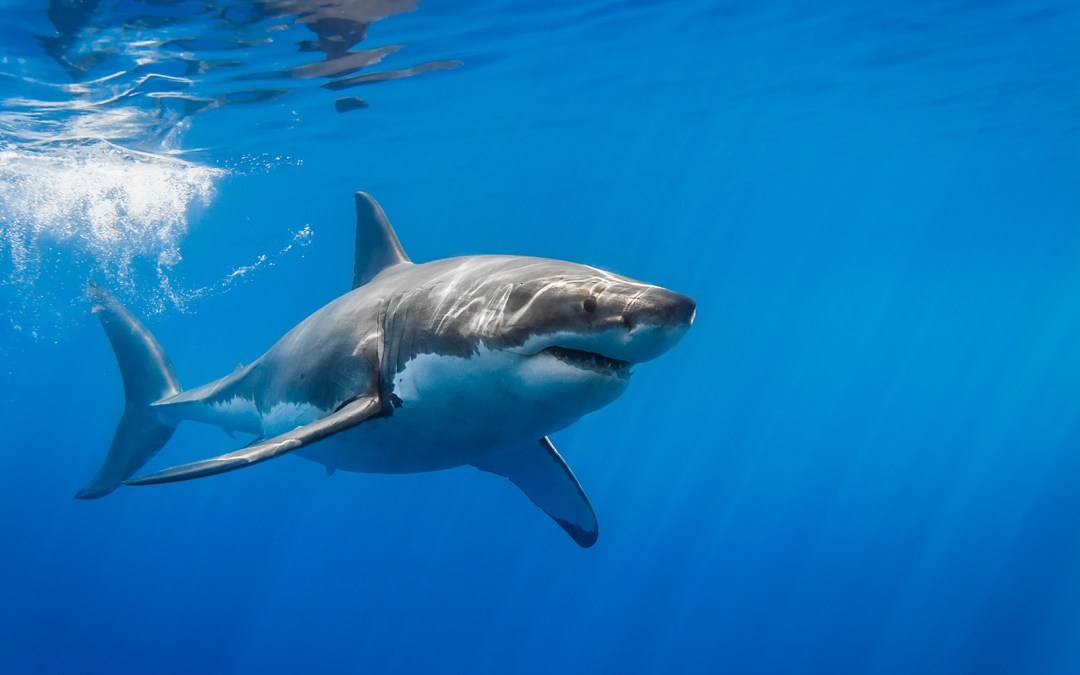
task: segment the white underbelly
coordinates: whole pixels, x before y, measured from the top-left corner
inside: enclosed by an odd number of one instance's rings
[[[473,463],[493,452],[535,441],[576,421],[583,413],[571,391],[565,397],[560,390],[551,390],[550,378],[543,368],[559,367],[555,359],[534,361],[512,353],[492,351],[482,347],[470,358],[424,354],[414,358],[394,377],[394,394],[401,403],[389,417],[370,420],[296,451],[296,455],[340,470],[376,473],[406,473],[436,471]],[[225,425],[258,423],[265,437],[274,437],[332,413],[307,404],[282,402],[261,413],[248,400],[235,400],[213,409],[214,423]]]
[[[408,415],[399,409],[394,416],[369,421],[299,450],[294,454],[337,470],[370,473],[415,473],[442,470],[473,463],[487,454],[504,447],[505,441],[493,439],[463,439],[450,432],[442,438],[426,429],[418,429],[407,423]]]
[[[575,421],[576,417],[552,416],[550,408],[523,395],[513,378],[508,376],[509,364],[519,363],[522,357],[483,350],[472,358],[421,355],[408,364],[395,378],[394,391],[402,403],[389,417],[369,421],[298,451],[299,455],[335,469],[376,473],[408,473],[441,470],[474,463],[487,454],[523,444],[531,443]]]

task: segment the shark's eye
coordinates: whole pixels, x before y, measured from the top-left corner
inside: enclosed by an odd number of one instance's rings
[[[584,310],[588,313],[593,314],[597,308],[598,303],[595,297],[591,296],[584,300],[583,305]]]

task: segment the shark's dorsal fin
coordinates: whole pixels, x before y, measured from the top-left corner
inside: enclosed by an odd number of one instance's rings
[[[356,192],[356,209],[357,213],[355,247],[353,289],[363,285],[385,269],[396,265],[410,262],[381,206],[366,192]]]

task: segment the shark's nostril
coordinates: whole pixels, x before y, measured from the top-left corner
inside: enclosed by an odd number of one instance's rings
[[[624,313],[622,317],[622,323],[626,328],[628,332],[632,330],[634,323],[631,313]]]

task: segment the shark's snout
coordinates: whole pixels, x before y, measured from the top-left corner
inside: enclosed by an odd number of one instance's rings
[[[696,302],[688,296],[662,288],[656,287],[636,297],[629,304],[622,314],[622,320],[628,331],[640,326],[658,326],[673,330],[690,328],[696,313]]]

